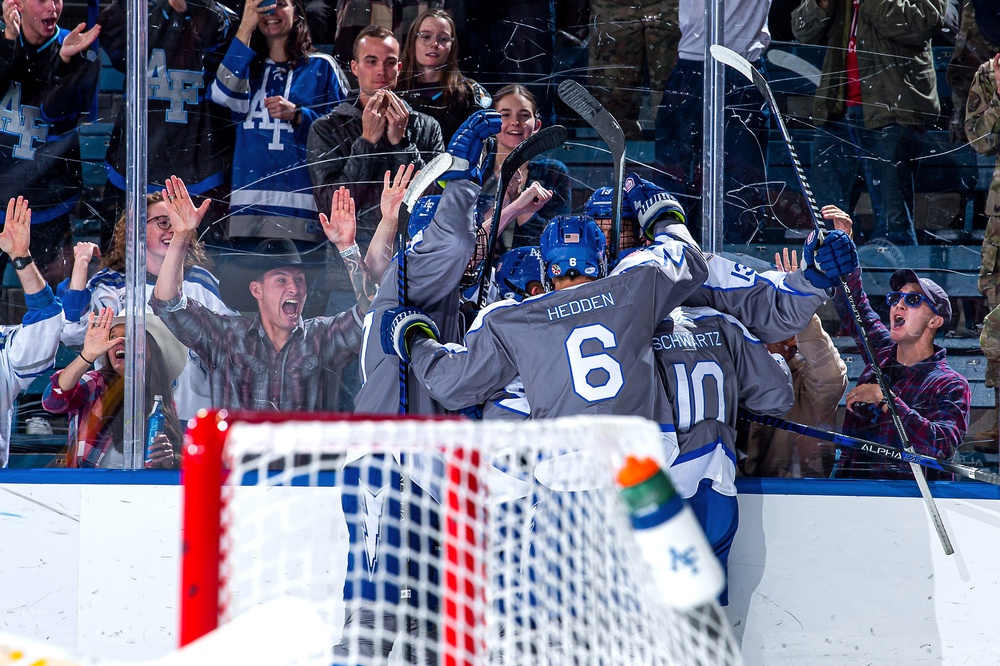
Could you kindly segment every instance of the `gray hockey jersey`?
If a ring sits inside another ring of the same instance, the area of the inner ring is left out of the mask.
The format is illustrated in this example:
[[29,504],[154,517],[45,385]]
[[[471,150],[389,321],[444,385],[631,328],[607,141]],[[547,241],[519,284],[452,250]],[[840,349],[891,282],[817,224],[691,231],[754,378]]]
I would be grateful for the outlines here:
[[695,292],[685,301],[685,306],[708,307],[735,316],[751,333],[764,342],[775,342],[786,339],[804,330],[819,306],[833,296],[833,291],[819,288],[808,282],[801,269],[790,273],[771,271],[759,273],[748,267],[718,255],[708,255],[709,275],[702,289]]
[[650,340],[656,328],[668,313],[704,282],[708,264],[683,227],[678,235],[685,240],[666,238],[649,250],[637,252],[643,258],[627,272],[516,302],[503,300],[484,309],[465,337],[465,347],[425,339],[415,342],[411,351],[414,375],[445,408],[458,409],[486,401],[520,374],[533,419],[578,414],[626,414],[658,419],[664,408],[662,392],[653,390],[658,380]]
[[[408,247],[406,268],[407,290],[410,304],[420,308],[435,320],[444,342],[459,342],[462,338],[459,283],[473,252],[475,241],[475,223],[473,211],[481,188],[469,181],[451,181],[444,190],[436,214],[430,224],[412,239]],[[380,343],[380,326],[383,312],[398,305],[397,266],[393,261],[383,276],[379,289],[363,322],[363,340],[360,361],[362,385],[355,399],[356,411],[360,413],[397,413],[399,409],[399,359],[395,356],[385,356]],[[444,409],[411,378],[408,392],[409,412],[413,414],[444,413]]]
[[770,415],[782,415],[793,405],[794,397],[790,373],[783,359],[770,354],[764,345],[733,317],[709,308],[682,307],[674,310],[656,330],[652,346],[671,410],[671,417],[661,421],[668,447],[667,458],[671,463],[670,473],[675,486],[683,497],[692,497],[702,479],[709,479],[716,491],[729,496],[735,495],[735,449],[737,410],[739,405]]

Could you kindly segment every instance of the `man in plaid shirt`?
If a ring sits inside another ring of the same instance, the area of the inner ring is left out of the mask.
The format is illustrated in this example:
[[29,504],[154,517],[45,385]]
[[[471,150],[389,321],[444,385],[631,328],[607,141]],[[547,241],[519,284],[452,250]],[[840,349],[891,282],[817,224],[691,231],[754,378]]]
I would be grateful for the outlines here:
[[335,210],[330,217],[320,214],[320,222],[329,240],[338,247],[348,269],[359,305],[335,316],[301,319],[307,293],[304,265],[292,242],[280,238],[262,242],[247,267],[251,272],[248,288],[258,314],[254,317],[218,315],[194,301],[188,300],[180,290],[184,259],[207,204],[195,209],[182,182],[173,177],[166,187],[173,235],[150,302],[152,309],[182,343],[198,354],[210,369],[213,406],[219,408],[284,412],[335,410],[344,368],[358,357],[362,340],[361,321],[376,287],[355,243],[353,214],[344,215]]
[[[889,306],[889,327],[885,325],[871,307],[863,290],[860,269],[848,277],[847,282],[862,317],[867,334],[892,395],[886,397],[879,388],[870,359],[855,385],[846,396],[847,409],[843,427],[844,433],[895,447],[902,445],[890,414],[888,401],[894,402],[912,446],[917,453],[947,460],[963,439],[968,428],[971,396],[967,380],[947,364],[945,350],[933,343],[937,332],[946,329],[952,313],[947,293],[931,279],[919,278],[911,269],[899,269],[892,274],[887,302]],[[843,449],[837,475],[851,478],[906,479],[913,476],[906,463],[886,461],[856,449]],[[861,347],[861,342],[854,319],[842,290],[837,289],[835,304],[844,324]],[[835,220],[839,227],[850,232],[850,219],[836,207],[828,206],[823,209],[824,216]],[[951,480],[953,475],[929,470],[926,478],[934,480]]]

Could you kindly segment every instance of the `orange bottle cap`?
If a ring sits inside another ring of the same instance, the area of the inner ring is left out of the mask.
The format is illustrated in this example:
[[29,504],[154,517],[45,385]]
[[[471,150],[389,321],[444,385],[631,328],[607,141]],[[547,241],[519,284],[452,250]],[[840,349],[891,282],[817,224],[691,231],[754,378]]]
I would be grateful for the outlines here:
[[661,471],[659,465],[651,458],[646,457],[641,459],[631,455],[627,455],[624,465],[617,475],[617,483],[624,488],[634,487],[650,479]]

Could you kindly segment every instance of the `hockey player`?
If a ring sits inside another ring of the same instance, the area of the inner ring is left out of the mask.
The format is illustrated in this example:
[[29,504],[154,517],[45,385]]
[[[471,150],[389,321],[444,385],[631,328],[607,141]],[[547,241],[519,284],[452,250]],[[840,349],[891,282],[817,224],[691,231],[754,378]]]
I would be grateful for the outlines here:
[[[425,388],[446,408],[457,409],[483,402],[520,374],[535,419],[589,413],[642,415],[654,419],[661,411],[660,397],[649,389],[658,381],[650,341],[658,323],[704,281],[708,271],[704,258],[684,226],[678,224],[661,201],[650,201],[647,219],[663,233],[658,239],[659,253],[646,252],[643,260],[626,273],[606,278],[605,238],[593,220],[585,216],[556,217],[545,229],[541,245],[546,277],[556,290],[515,304],[505,300],[483,310],[465,338],[465,347],[439,344],[433,320],[415,308],[398,308],[384,314],[382,322],[383,348],[410,360],[415,374]],[[525,336],[530,334],[533,344],[522,344]]]
[[502,255],[495,270],[494,278],[496,292],[501,299],[510,299],[521,301],[525,298],[538,295],[544,292],[542,276],[542,264],[540,248],[536,246],[523,246],[510,250]]
[[29,251],[32,213],[27,200],[20,197],[8,201],[3,230],[0,234],[0,248],[10,260],[24,289],[27,311],[20,326],[4,327],[0,332],[0,468],[7,467],[11,435],[12,408],[17,395],[28,387],[36,377],[49,374],[53,367],[64,320],[62,306],[42,277]]
[[[34,204],[32,250],[38,266],[43,271],[67,246],[70,230],[69,215],[79,199],[82,186],[80,147],[76,127],[80,115],[91,103],[100,67],[94,54],[88,50],[100,33],[99,24],[86,31],[83,22],[71,31],[56,26],[63,8],[62,0],[3,0],[4,31],[0,43],[0,147],[0,202],[22,194]],[[54,284],[65,277],[65,273],[49,276]],[[0,272],[6,262],[0,259]]]

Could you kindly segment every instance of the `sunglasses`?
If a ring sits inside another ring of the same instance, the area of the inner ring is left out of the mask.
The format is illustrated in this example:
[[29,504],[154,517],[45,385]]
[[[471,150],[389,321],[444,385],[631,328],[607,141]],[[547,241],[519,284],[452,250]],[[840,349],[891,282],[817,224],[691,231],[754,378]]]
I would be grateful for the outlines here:
[[169,216],[156,216],[158,217],[151,218],[147,220],[147,224],[155,224],[159,229],[164,230],[168,230],[171,228],[171,224]]
[[923,294],[916,292],[897,292],[888,293],[886,296],[886,302],[890,307],[894,306],[902,299],[906,306],[910,308],[919,308],[922,302],[926,302],[928,306],[936,315],[940,314],[932,302]]

